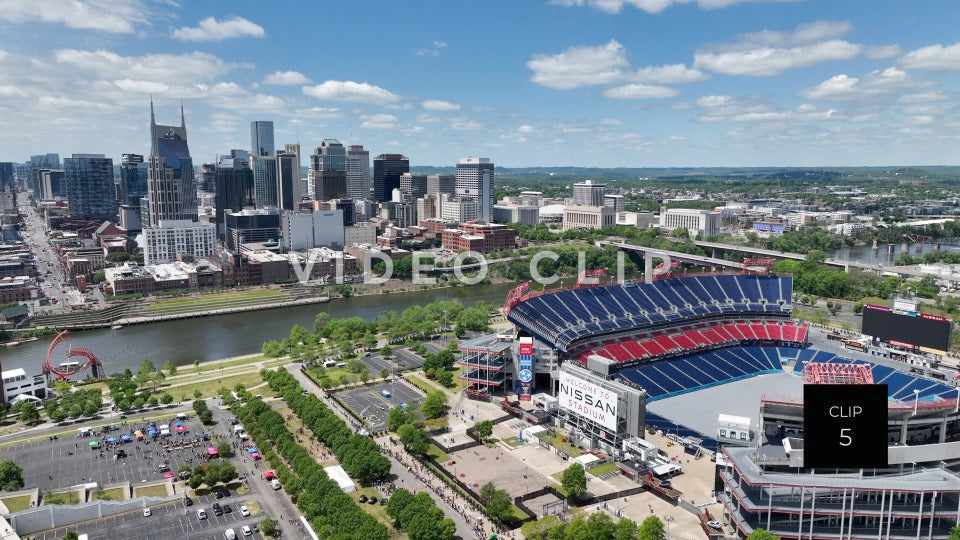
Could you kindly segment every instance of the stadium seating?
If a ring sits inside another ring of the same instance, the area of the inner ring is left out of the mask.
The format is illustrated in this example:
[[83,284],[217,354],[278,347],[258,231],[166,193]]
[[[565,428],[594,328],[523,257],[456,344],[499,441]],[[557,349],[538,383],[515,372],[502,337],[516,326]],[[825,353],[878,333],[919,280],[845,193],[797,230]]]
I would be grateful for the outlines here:
[[510,309],[507,319],[545,342],[564,351],[572,343],[582,338],[683,321],[706,315],[731,315],[786,316],[791,312],[792,278],[787,276],[729,275],[703,275],[663,279],[649,283],[635,283],[556,291],[522,298]]
[[683,357],[655,361],[619,370],[613,376],[640,386],[648,392],[648,402],[740,379],[768,373],[782,372],[780,350],[775,347],[750,346],[721,349]]
[[871,365],[875,384],[887,384],[888,399],[899,400],[909,403],[915,399],[913,389],[920,390],[916,397],[921,401],[934,401],[940,399],[953,399],[957,397],[957,389],[948,385],[910,373],[903,372],[888,366],[873,363],[862,360],[854,360],[842,357],[832,353],[810,349],[800,351],[797,364],[794,368],[794,372],[798,374],[802,372],[804,363],[812,361],[817,362],[850,363],[865,364]]
[[576,351],[573,356],[583,364],[592,353],[620,362],[651,359],[662,356],[684,352],[737,344],[746,341],[784,341],[795,342],[797,337],[801,335],[806,336],[807,327],[806,323],[780,322],[721,323],[717,325],[699,329],[691,328],[677,333],[653,335],[625,341],[609,340],[602,342],[599,347],[580,347]]

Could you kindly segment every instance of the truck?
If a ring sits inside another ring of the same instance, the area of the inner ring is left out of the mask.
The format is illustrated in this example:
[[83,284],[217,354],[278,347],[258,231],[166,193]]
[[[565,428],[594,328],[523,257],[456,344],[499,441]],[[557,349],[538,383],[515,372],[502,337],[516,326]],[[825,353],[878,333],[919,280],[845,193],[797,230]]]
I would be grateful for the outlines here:
[[385,398],[391,398],[391,392],[385,389],[384,389],[379,393]]

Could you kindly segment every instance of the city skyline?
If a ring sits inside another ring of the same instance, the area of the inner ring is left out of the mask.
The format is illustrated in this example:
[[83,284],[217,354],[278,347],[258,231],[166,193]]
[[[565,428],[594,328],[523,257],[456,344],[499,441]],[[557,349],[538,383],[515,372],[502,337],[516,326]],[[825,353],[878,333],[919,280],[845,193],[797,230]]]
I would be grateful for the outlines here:
[[[276,148],[292,142],[313,149],[325,138],[363,146],[373,154],[400,153],[410,157],[412,166],[452,166],[463,156],[490,156],[501,167],[550,166],[603,166],[612,167],[920,165],[956,164],[952,151],[960,137],[957,93],[960,47],[947,21],[956,20],[960,7],[940,0],[921,10],[907,4],[799,0],[793,1],[556,0],[549,2],[397,6],[385,2],[313,6],[267,13],[252,3],[231,4],[229,13],[213,2],[175,3],[133,0],[80,0],[43,10],[20,0],[3,0],[0,19],[8,30],[0,41],[0,161],[22,161],[35,153],[102,153],[118,162],[122,153],[151,153],[143,134],[151,94],[160,118],[175,119],[181,100],[191,128],[191,150],[197,163],[214,162],[217,155],[250,146],[250,122],[274,121]],[[331,16],[352,23],[330,26],[318,44],[295,21]],[[322,64],[315,63],[313,44],[324,49]]]

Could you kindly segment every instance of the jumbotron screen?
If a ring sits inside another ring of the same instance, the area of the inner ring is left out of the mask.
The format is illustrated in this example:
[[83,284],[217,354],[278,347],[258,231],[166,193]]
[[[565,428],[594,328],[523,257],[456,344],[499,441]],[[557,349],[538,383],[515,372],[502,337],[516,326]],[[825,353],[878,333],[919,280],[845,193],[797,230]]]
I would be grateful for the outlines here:
[[862,333],[896,345],[907,345],[917,347],[924,347],[941,351],[949,350],[951,324],[949,320],[942,317],[924,314],[912,315],[897,313],[886,307],[867,305],[863,312]]

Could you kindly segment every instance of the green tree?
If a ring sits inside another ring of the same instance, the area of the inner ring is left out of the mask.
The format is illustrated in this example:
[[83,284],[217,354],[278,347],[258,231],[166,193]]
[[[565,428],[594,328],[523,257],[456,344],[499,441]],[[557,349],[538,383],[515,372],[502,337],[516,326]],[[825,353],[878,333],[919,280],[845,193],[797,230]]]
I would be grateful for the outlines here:
[[279,532],[278,524],[274,519],[270,518],[265,518],[259,522],[259,527],[262,533],[267,536],[275,537]]
[[165,371],[170,375],[175,375],[177,371],[176,365],[172,362],[172,361],[168,360],[164,363],[163,368],[164,372]]
[[442,391],[438,390],[429,393],[424,399],[421,405],[421,410],[425,418],[430,419],[438,418],[444,415],[446,404],[446,394]]
[[485,508],[488,514],[495,519],[503,522],[508,520],[512,515],[512,501],[508,493],[504,490],[497,489],[486,504]]
[[94,284],[98,284],[104,281],[105,279],[105,271],[100,270],[92,274],[91,281]]
[[387,379],[390,374],[390,370],[388,368],[384,367],[385,368],[381,368],[380,373],[381,378],[383,379]]
[[948,538],[948,540],[960,540],[960,525],[958,525],[953,527],[950,531]]
[[587,480],[585,471],[582,465],[578,463],[574,463],[563,472],[561,482],[563,487],[571,498],[575,500],[580,498],[586,493],[587,487]]
[[479,493],[479,499],[484,505],[491,500],[496,491],[496,486],[492,482],[488,482],[481,487]]
[[387,425],[389,430],[396,432],[403,425],[411,423],[414,419],[409,409],[398,407],[393,407],[388,415]]
[[78,540],[79,537],[77,532],[73,531],[69,531],[64,534],[63,540]]
[[779,540],[781,538],[769,532],[762,528],[756,528],[747,536],[747,540]]
[[194,366],[198,373],[199,373],[200,369],[199,368],[200,364],[200,360],[199,359],[195,359],[193,363]]
[[425,455],[429,447],[429,438],[425,432],[417,428],[411,424],[407,424],[400,427],[397,432],[403,445],[408,452],[416,456],[421,456]]
[[24,488],[23,469],[14,462],[10,460],[0,461],[0,490],[7,491],[15,491]]
[[164,392],[160,397],[160,402],[163,404],[167,405],[173,402],[174,400],[173,396],[168,392]]
[[638,540],[638,527],[637,523],[630,519],[626,518],[621,518],[616,524],[614,528],[613,539],[616,540]]
[[858,315],[862,314],[864,307],[864,303],[860,301],[858,301],[853,304],[853,312]]
[[35,404],[30,402],[24,401],[19,406],[19,420],[26,424],[33,424],[40,421],[40,415]]
[[482,420],[484,421],[477,422],[474,427],[474,432],[481,441],[485,440],[492,435],[493,423],[489,420]]
[[640,525],[638,531],[638,540],[663,540],[665,536],[665,530],[663,521],[657,515],[651,515],[646,517]]

